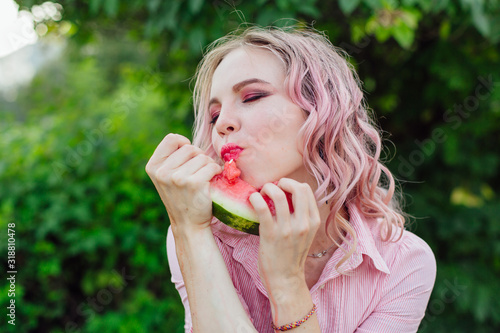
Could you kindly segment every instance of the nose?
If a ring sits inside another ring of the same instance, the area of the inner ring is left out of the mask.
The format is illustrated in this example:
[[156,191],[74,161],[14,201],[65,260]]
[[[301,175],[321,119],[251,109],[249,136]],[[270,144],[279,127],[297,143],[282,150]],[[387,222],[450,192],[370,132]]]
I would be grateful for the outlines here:
[[218,134],[222,137],[236,131],[240,130],[240,122],[236,115],[232,112],[227,109],[221,109],[220,113],[217,119],[215,126]]

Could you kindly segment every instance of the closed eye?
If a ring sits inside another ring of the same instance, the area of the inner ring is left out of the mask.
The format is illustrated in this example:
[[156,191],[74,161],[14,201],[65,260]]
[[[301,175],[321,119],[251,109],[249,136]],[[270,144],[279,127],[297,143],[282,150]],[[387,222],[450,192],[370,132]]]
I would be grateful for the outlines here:
[[269,95],[265,93],[261,93],[259,94],[251,95],[244,99],[243,102],[243,103],[247,103],[258,100],[259,99],[263,97],[265,97]]
[[[259,94],[254,94],[246,96],[246,98],[241,102],[245,103],[249,103],[257,100],[264,97],[269,96],[269,94],[267,93],[257,93]],[[213,116],[211,121],[210,122],[211,125],[215,124],[219,116],[218,114],[217,114]]]
[[210,124],[212,124],[212,125],[216,123],[214,122],[216,122],[218,117],[219,117],[218,113],[217,115],[213,116],[212,121],[211,119]]

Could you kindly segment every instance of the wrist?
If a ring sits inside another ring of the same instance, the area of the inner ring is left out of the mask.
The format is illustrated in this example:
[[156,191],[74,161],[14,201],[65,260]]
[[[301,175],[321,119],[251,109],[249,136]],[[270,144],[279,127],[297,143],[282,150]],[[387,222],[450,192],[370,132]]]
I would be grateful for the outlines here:
[[176,239],[180,237],[187,237],[193,235],[208,233],[211,234],[210,221],[200,224],[195,224],[186,219],[180,219],[182,220],[174,219],[170,218],[170,224],[173,234]]
[[311,300],[310,292],[305,280],[301,280],[297,278],[298,279],[292,279],[282,280],[281,284],[276,284],[275,288],[269,288],[268,293],[269,297],[273,304],[273,306],[285,308],[292,304],[296,304],[302,302],[307,299]]
[[310,312],[303,318],[297,321],[291,322],[280,326],[276,326],[273,322],[272,325],[273,330],[278,331],[287,331],[298,327],[305,323],[310,317],[314,315],[314,314],[317,310],[317,307],[314,303],[313,306]]
[[309,290],[304,277],[300,275],[285,278],[283,277],[278,277],[274,278],[268,277],[266,280],[266,289],[270,295],[275,295],[275,298],[281,300],[286,303],[290,297],[297,296],[298,290],[302,294],[309,294]]
[[175,241],[176,246],[177,254],[185,255],[189,255],[201,251],[199,250],[207,247],[203,244],[206,244],[210,242],[214,242],[213,234],[210,227],[206,227],[190,226],[186,224],[182,224],[178,225],[171,224],[171,228]]
[[[284,292],[276,292],[269,296],[271,307],[273,321],[273,325],[277,327],[284,326],[295,323],[308,314],[312,311],[314,313],[316,309],[312,310],[314,306],[310,293],[306,284],[298,289],[288,289]],[[312,314],[306,318],[312,317]]]

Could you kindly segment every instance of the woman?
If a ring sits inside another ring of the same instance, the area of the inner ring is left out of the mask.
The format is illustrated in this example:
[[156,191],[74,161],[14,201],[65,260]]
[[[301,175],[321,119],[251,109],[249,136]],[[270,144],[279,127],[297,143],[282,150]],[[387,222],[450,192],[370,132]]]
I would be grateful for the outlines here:
[[[270,332],[294,329],[308,332],[416,332],[422,319],[434,284],[436,269],[434,256],[425,242],[404,229],[404,218],[397,208],[394,181],[390,171],[379,162],[381,143],[379,133],[370,121],[356,75],[339,50],[330,44],[324,36],[312,31],[253,27],[221,39],[212,44],[198,69],[194,94],[195,124],[193,145],[187,138],[174,134],[167,135],[157,148],[146,168],[166,207],[171,223],[167,238],[167,250],[172,277],[186,310],[185,325],[186,332]],[[234,146],[241,148],[237,163],[242,179],[263,190],[249,197],[260,221],[260,236],[248,235],[230,228],[212,217],[209,181],[222,171],[221,151]],[[270,213],[262,194],[269,196],[276,206],[276,216]],[[285,192],[291,193],[294,211],[290,213]]]

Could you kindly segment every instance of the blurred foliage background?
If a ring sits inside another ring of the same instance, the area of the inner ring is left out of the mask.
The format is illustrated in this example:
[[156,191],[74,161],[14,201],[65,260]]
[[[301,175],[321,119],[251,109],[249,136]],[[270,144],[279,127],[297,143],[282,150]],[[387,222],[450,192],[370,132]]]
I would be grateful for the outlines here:
[[[484,0],[350,0],[328,1],[306,0],[207,1],[199,0],[63,0],[61,18],[36,22],[44,27],[39,43],[65,42],[61,55],[43,66],[30,83],[20,88],[15,99],[0,98],[0,217],[2,248],[6,248],[7,223],[16,223],[16,326],[7,325],[5,313],[1,317],[2,332],[183,332],[183,308],[178,295],[170,281],[165,245],[168,216],[144,168],[156,146],[169,131],[191,137],[192,112],[190,80],[207,44],[247,22],[263,25],[312,25],[349,53],[363,83],[367,99],[385,133],[387,163],[405,190],[406,210],[415,217],[408,228],[424,239],[434,250],[438,264],[437,280],[420,332],[500,332],[500,298],[494,296],[500,289],[500,180],[498,171],[500,160],[500,2]],[[44,1],[17,1],[21,8],[35,12]],[[7,304],[8,281],[1,279],[1,304]]]

